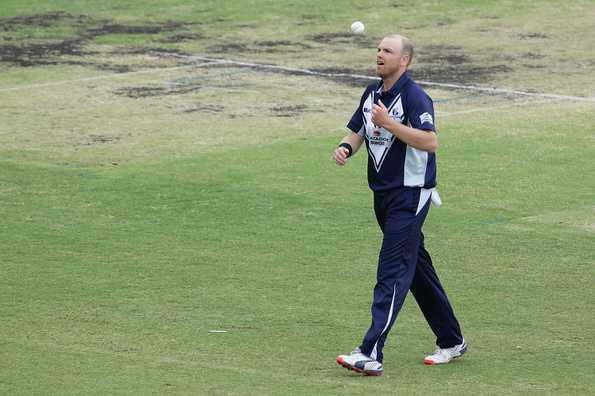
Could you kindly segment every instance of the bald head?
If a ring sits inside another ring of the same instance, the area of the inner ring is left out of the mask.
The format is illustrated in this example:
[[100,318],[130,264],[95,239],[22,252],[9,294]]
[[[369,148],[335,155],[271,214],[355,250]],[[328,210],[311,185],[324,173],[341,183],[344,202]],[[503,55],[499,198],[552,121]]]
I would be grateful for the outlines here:
[[383,38],[378,47],[378,51],[376,57],[376,75],[382,78],[385,88],[389,89],[400,77],[407,69],[411,61],[413,54],[413,46],[410,40],[403,36],[399,35],[391,35]]
[[397,44],[397,41],[402,56],[408,56],[408,61],[407,66],[409,66],[413,58],[414,52],[414,48],[412,42],[406,37],[401,35],[395,34],[391,34],[393,35],[386,36],[385,39],[389,39]]

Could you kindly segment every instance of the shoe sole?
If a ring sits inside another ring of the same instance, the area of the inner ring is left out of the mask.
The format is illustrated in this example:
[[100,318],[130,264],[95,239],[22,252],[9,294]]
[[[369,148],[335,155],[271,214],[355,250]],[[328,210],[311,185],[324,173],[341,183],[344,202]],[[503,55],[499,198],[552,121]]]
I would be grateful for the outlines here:
[[425,364],[423,365],[435,365],[446,364],[463,356],[467,351],[467,345],[465,345],[465,347],[461,350],[459,355],[454,357],[450,360],[446,362],[435,362],[431,360],[427,359],[424,359],[423,363]]
[[336,360],[339,365],[349,370],[369,376],[380,376],[384,373],[381,371],[368,371],[360,369],[349,364],[339,357]]

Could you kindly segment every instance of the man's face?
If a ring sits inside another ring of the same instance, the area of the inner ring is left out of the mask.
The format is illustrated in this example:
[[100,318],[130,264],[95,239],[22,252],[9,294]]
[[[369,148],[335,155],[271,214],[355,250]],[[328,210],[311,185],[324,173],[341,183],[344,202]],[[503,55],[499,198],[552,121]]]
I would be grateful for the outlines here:
[[388,77],[397,73],[407,65],[407,58],[402,56],[401,51],[401,43],[399,38],[384,38],[378,46],[376,75],[382,78]]

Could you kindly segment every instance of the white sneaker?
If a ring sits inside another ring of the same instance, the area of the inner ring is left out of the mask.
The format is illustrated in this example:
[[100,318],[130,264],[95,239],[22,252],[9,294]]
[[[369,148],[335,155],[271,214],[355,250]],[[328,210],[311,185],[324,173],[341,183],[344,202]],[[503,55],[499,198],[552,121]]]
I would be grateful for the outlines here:
[[454,359],[461,357],[467,350],[467,345],[463,339],[463,343],[454,346],[450,348],[445,348],[445,349],[438,347],[433,354],[425,357],[424,360],[424,364],[429,365],[445,364],[448,363]]
[[359,348],[357,348],[348,355],[339,355],[337,358],[337,363],[346,368],[366,375],[373,376],[378,376],[382,375],[383,371],[383,367],[381,363],[377,361],[362,353]]

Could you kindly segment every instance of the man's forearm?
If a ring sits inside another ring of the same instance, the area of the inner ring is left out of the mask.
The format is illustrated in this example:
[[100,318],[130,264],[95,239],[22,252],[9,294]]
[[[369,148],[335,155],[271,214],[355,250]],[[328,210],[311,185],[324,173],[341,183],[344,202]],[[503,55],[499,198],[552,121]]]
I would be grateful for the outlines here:
[[363,142],[363,138],[356,133],[352,132],[352,133],[344,137],[341,141],[341,143],[345,143],[349,144],[352,148],[352,155],[353,155],[358,151],[361,146]]
[[437,135],[432,131],[426,131],[413,128],[399,123],[391,119],[384,127],[386,129],[397,138],[407,144],[417,149],[429,152],[435,152],[438,147]]

